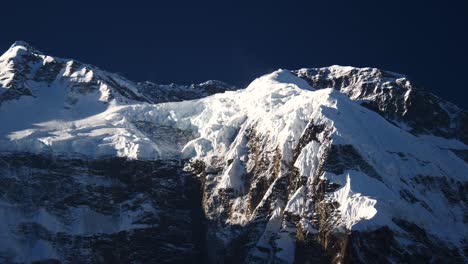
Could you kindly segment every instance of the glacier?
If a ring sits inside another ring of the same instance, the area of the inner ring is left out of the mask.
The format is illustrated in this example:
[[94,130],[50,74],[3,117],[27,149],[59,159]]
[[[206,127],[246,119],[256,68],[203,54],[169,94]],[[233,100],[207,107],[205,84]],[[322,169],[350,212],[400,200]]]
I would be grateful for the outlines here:
[[[154,86],[150,96],[142,86],[117,75],[71,60],[59,59],[42,54],[23,42],[16,42],[0,59],[0,152],[9,154],[16,153],[96,160],[114,157],[126,160],[172,162],[183,164],[183,173],[191,173],[202,182],[202,208],[208,224],[206,241],[213,248],[206,258],[211,262],[225,262],[245,242],[241,262],[278,263],[303,262],[320,259],[309,252],[320,244],[329,262],[347,262],[346,255],[353,255],[356,262],[372,263],[372,248],[359,247],[359,239],[373,243],[367,236],[385,227],[392,235],[388,247],[400,253],[389,253],[383,258],[390,263],[410,259],[410,255],[429,254],[426,249],[435,244],[441,244],[439,250],[447,250],[455,260],[466,261],[468,244],[467,209],[468,164],[459,153],[467,153],[468,146],[455,121],[466,112],[447,102],[440,103],[442,111],[448,111],[447,128],[428,126],[420,120],[406,119],[413,114],[411,94],[420,94],[403,75],[367,68],[332,66],[327,68],[292,71],[281,69],[257,78],[242,90],[212,82],[196,87],[177,86],[181,92],[190,91],[189,98],[156,100],[158,90],[162,96],[171,88]],[[35,221],[49,231],[83,235],[112,233],[146,227],[135,222],[136,214],[158,214],[152,202],[144,201],[138,210],[129,215],[111,216],[97,212],[85,205],[67,208],[68,212],[78,218],[68,227],[44,207],[36,208]],[[1,195],[0,213],[8,220],[0,224],[1,245],[16,244],[14,259],[20,262],[30,256],[61,259],[52,243],[42,240],[33,245],[23,246],[11,232],[14,220],[29,219],[17,206]],[[215,93],[193,91],[207,85],[222,85]],[[427,240],[414,241],[414,226],[422,230]],[[87,184],[97,179],[90,176],[77,176]],[[96,184],[117,184],[105,180]],[[18,65],[27,66],[18,72]]]

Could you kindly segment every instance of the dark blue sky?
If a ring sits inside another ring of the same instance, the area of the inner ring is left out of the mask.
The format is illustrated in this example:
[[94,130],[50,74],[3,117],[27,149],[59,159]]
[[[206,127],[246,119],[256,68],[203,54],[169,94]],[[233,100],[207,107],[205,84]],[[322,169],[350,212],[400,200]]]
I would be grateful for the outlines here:
[[406,74],[423,87],[468,109],[467,75],[468,51],[468,0],[426,1],[413,0],[381,1],[338,0],[330,1],[219,1],[215,2],[191,1],[128,1],[121,3],[98,1],[46,1],[14,1],[2,2],[0,38],[0,49],[5,50],[16,40],[25,40],[46,54],[77,59],[123,75],[135,81],[149,80],[160,83],[189,83],[217,79],[241,86],[247,84],[254,78],[279,68],[292,69],[327,66],[335,64],[344,65],[377,67]]

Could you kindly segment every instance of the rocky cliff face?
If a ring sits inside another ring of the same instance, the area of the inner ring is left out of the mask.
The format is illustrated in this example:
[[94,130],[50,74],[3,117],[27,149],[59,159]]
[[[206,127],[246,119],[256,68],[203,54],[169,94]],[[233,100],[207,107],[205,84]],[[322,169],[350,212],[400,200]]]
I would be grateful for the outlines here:
[[357,100],[365,107],[377,112],[394,124],[416,135],[425,134],[430,134],[446,138],[454,138],[468,144],[468,113],[455,105],[424,90],[418,88],[404,75],[372,68],[332,67],[327,68],[311,69],[303,69],[293,72],[299,77],[304,79],[312,86],[318,89],[329,88],[334,88],[349,96],[353,100]]
[[1,185],[0,192],[3,201],[1,209],[2,219],[1,227],[2,233],[0,259],[2,263],[28,263],[39,260],[52,262],[57,261],[68,263],[125,263],[134,262],[169,263],[197,261],[201,258],[203,216],[201,211],[198,184],[182,171],[179,161],[140,161],[114,157],[90,160],[81,156],[60,156],[38,155],[27,153],[5,153],[0,156]]
[[5,125],[0,128],[0,209],[5,220],[0,225],[0,261],[8,263],[48,262],[127,263],[314,263],[465,263],[468,257],[467,210],[468,173],[467,112],[413,85],[405,76],[376,69],[333,66],[319,69],[280,70],[259,78],[244,89],[236,91],[231,86],[215,81],[188,86],[145,83],[137,84],[89,65],[44,55],[25,43],[17,42],[0,59],[0,122]]

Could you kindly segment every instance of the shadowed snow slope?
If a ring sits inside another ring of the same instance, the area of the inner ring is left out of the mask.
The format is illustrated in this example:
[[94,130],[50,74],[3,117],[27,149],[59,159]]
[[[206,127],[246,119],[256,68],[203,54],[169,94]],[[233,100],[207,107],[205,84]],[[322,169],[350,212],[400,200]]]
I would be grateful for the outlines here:
[[[0,83],[4,90],[0,97],[0,150],[4,152],[29,152],[37,154],[66,156],[73,155],[94,159],[112,156],[141,160],[187,160],[186,169],[198,175],[202,181],[204,194],[203,209],[208,221],[214,223],[208,229],[208,241],[218,244],[216,254],[222,251],[225,255],[207,256],[214,262],[236,255],[234,247],[246,244],[237,257],[246,262],[294,262],[318,260],[345,261],[351,255],[358,262],[371,262],[370,256],[379,249],[357,246],[359,239],[373,241],[365,235],[387,228],[391,234],[387,247],[400,253],[387,253],[385,261],[405,261],[418,254],[429,254],[421,248],[437,243],[455,259],[466,261],[463,250],[467,248],[467,201],[468,163],[462,158],[468,151],[468,146],[459,139],[426,130],[423,134],[407,128],[391,116],[383,114],[389,109],[384,107],[380,111],[362,105],[363,100],[371,101],[380,94],[364,96],[350,82],[340,91],[333,83],[320,86],[320,74],[361,74],[356,68],[335,66],[312,73],[313,69],[295,71],[279,70],[256,79],[245,89],[214,94],[201,99],[157,104],[129,81],[86,65],[33,53],[35,58],[26,73],[19,75],[14,71],[27,49],[19,42],[0,58]],[[86,232],[101,228],[99,223],[106,220],[104,216],[87,212],[86,217],[97,217],[97,224]],[[53,76],[48,73],[39,73],[44,65],[59,64]],[[383,77],[397,80],[404,77],[393,73]],[[427,240],[415,239],[422,231]],[[52,218],[45,211],[41,219]],[[319,253],[309,253],[318,245]],[[12,85],[13,81],[24,85]],[[91,85],[75,85],[83,82]],[[304,250],[298,245],[307,245]]]

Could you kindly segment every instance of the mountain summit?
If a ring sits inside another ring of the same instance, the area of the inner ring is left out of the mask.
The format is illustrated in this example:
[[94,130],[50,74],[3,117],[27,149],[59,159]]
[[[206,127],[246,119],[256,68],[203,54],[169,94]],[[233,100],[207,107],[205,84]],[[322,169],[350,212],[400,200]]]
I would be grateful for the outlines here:
[[0,261],[15,263],[46,261],[95,263],[110,262],[178,263],[185,262],[226,263],[463,263],[468,259],[467,212],[468,170],[468,115],[466,111],[434,95],[416,87],[403,75],[377,69],[336,66],[295,70],[281,70],[259,77],[244,89],[238,89],[216,80],[190,86],[137,83],[87,64],[44,55],[22,42],[16,42],[0,59],[0,201],[0,210],[5,219],[0,224]]

